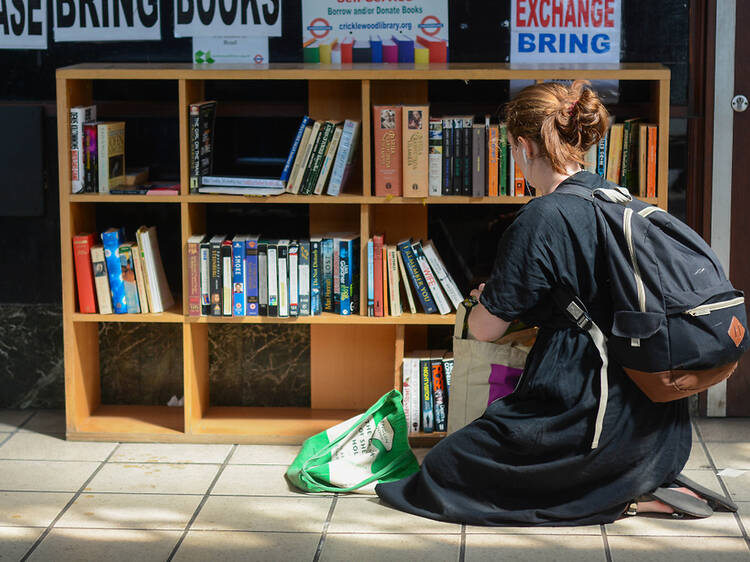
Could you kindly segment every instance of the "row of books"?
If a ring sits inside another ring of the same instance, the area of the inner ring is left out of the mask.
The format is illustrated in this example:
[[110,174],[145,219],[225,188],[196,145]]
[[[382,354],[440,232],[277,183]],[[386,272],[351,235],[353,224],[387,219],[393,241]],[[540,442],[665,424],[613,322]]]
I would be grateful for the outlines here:
[[427,433],[446,431],[449,409],[449,399],[451,379],[454,362],[452,353],[444,350],[425,350],[406,353],[402,365],[402,387],[403,405],[409,433],[416,433],[420,431]]
[[416,302],[419,302],[421,311],[428,314],[435,313],[448,314],[462,302],[463,298],[455,282],[445,266],[431,239],[424,241],[408,239],[402,240],[396,245],[385,245],[383,235],[376,235],[367,241],[367,316],[400,316],[404,310],[407,303],[411,313],[417,313]]
[[657,197],[657,164],[658,128],[656,124],[642,122],[641,118],[629,118],[619,123],[612,122],[606,134],[598,144],[590,149],[585,156],[586,168],[619,185],[628,189],[631,193],[643,197]]
[[446,40],[417,35],[416,39],[404,34],[394,34],[390,38],[379,35],[371,35],[369,40],[356,40],[351,37],[347,37],[340,41],[336,38],[316,39],[310,39],[303,43],[303,61],[307,63],[334,64],[366,62],[367,63],[415,63],[419,64],[436,63],[445,63],[448,59],[448,49]]
[[121,121],[97,121],[95,105],[73,107],[70,111],[71,173],[71,193],[94,192],[109,193],[111,188],[121,185],[125,179],[125,123]]
[[289,317],[318,315],[324,312],[346,315],[359,314],[359,235],[354,233],[331,233],[324,236],[302,240],[272,239],[243,234],[234,236],[197,234],[190,237],[187,243],[188,269],[188,316],[256,316]]
[[110,228],[100,235],[101,243],[97,243],[95,233],[81,233],[73,237],[74,258],[80,313],[116,314],[133,313],[158,313],[168,309],[175,303],[169,288],[163,266],[155,227],[140,226],[135,233],[136,241],[127,241],[123,228]]

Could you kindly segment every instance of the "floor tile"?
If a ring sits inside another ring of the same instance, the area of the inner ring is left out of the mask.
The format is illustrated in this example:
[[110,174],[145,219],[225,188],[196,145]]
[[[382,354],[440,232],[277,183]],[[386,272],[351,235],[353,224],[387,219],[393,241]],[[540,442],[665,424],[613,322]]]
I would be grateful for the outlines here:
[[730,443],[726,442],[707,442],[706,445],[717,469],[730,468],[745,470],[750,470],[750,433],[746,435],[746,441]]
[[747,471],[738,476],[722,476],[721,478],[728,490],[732,499],[736,502],[741,501],[750,501],[750,471]]
[[118,492],[141,493],[179,494],[204,494],[208,488],[219,469],[219,465],[159,464],[135,464],[107,463],[90,483],[85,492]]
[[748,562],[750,555],[744,539],[738,538],[714,537],[710,538],[672,537],[607,537],[613,562],[639,562],[655,560],[662,562]]
[[738,513],[746,530],[750,532],[750,501],[737,501],[738,509]]
[[[320,558],[321,562],[345,561],[370,562],[423,560],[431,562],[455,562],[458,558],[458,553],[460,545],[460,535],[418,534],[344,534],[334,535],[328,534],[324,543]],[[496,551],[494,560],[498,560],[498,555]]]
[[552,535],[588,535],[601,536],[601,529],[599,525],[574,526],[548,527],[524,527],[502,526],[492,527],[484,526],[466,525],[466,534],[498,534],[521,535],[531,534]]
[[4,409],[0,409],[0,432],[11,432],[16,430],[24,422],[34,414],[34,410]]
[[77,527],[123,529],[146,529],[181,530],[185,528],[202,498],[200,495],[184,496],[177,495],[137,494],[86,494],[81,494],[56,524],[55,528]]
[[301,497],[297,498],[277,497],[243,497],[211,496],[210,495],[190,529],[203,530],[251,531],[314,532],[321,533],[332,503],[333,497]]
[[43,492],[0,492],[0,526],[36,526],[47,527],[74,495],[70,492],[49,493]]
[[750,418],[694,418],[695,423],[697,423],[704,441],[709,442],[720,441],[729,442],[748,441],[750,434]]
[[690,456],[685,466],[685,469],[711,469],[711,465],[703,447],[699,442],[694,442],[691,451]]
[[723,512],[715,512],[712,516],[702,519],[675,519],[667,515],[643,515],[632,517],[624,517],[613,523],[606,525],[606,530],[609,536],[621,535],[664,536],[677,536],[710,537],[723,536],[727,537],[742,536],[742,532],[738,525],[733,513]]
[[406,531],[410,533],[460,533],[460,525],[452,523],[447,523],[413,515],[391,508],[376,498],[348,497],[339,497],[328,529],[328,533],[402,533]]
[[52,529],[31,555],[30,561],[78,562],[83,561],[132,562],[136,560],[140,562],[163,562],[168,556],[181,535],[180,531],[131,530],[111,529]]
[[104,461],[118,443],[106,442],[77,442],[65,440],[64,434],[52,435],[28,432],[20,432],[13,435],[0,449],[0,459],[49,460],[66,461],[70,460],[87,461]]
[[151,443],[122,443],[109,461],[116,462],[131,462],[198,463],[210,463],[219,464],[223,463],[231,449],[233,445],[213,444]]
[[190,530],[173,559],[174,562],[204,562],[211,561],[232,562],[248,562],[310,561],[314,558],[320,538],[320,533],[273,533],[194,531]]
[[300,445],[239,445],[228,464],[273,464],[289,466],[300,451]]
[[37,410],[34,415],[19,431],[25,432],[25,431],[49,434],[64,434],[66,430],[65,410]]
[[473,534],[466,536],[465,557],[465,562],[494,562],[500,559],[521,562],[605,562],[606,558],[602,536],[542,535],[510,535],[488,534]]
[[300,496],[300,492],[296,491],[290,487],[284,475],[287,467],[275,465],[228,465],[224,470],[212,492],[213,494],[244,495]]
[[20,560],[28,550],[35,542],[45,529],[43,528],[17,527],[0,527],[0,560],[5,560],[14,562]]
[[0,480],[0,489],[19,491],[77,491],[91,475],[101,463],[97,462],[69,461],[37,461],[15,460],[0,460],[0,474],[4,476]]

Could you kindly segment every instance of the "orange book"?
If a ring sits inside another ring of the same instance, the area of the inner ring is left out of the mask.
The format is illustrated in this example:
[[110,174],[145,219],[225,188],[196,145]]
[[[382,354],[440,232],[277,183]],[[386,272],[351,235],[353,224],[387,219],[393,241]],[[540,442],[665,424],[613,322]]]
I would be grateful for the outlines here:
[[374,316],[379,317],[384,316],[383,289],[383,261],[382,257],[384,246],[384,239],[383,235],[373,235],[373,285],[374,307]]
[[646,186],[647,180],[647,155],[648,149],[647,144],[648,124],[640,123],[638,131],[638,197],[646,197],[647,188]]
[[525,179],[521,170],[517,162],[514,161],[514,196],[519,197],[525,195]]
[[373,106],[373,127],[374,149],[373,163],[375,183],[375,196],[402,196],[402,145],[401,126],[402,112],[400,106]]
[[497,124],[490,124],[488,131],[488,156],[487,160],[488,164],[488,191],[487,195],[492,196],[499,196],[498,177],[498,148],[499,128]]
[[77,284],[79,307],[79,312],[84,313],[96,313],[96,301],[94,285],[93,270],[91,258],[91,248],[94,244],[95,236],[93,233],[82,233],[74,236],[73,242],[75,269]]
[[402,181],[404,197],[427,197],[429,193],[428,148],[429,106],[402,106]]
[[647,189],[646,193],[648,197],[656,197],[656,182],[657,160],[657,133],[658,127],[655,125],[649,125],[648,130],[648,142],[647,165],[647,172],[646,185]]

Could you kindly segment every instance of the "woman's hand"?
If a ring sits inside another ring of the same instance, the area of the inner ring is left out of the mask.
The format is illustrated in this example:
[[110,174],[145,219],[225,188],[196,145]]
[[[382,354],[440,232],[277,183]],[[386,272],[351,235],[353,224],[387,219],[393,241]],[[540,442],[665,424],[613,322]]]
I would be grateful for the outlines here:
[[485,283],[481,283],[478,287],[478,288],[474,289],[470,292],[470,296],[474,298],[478,301],[485,287]]

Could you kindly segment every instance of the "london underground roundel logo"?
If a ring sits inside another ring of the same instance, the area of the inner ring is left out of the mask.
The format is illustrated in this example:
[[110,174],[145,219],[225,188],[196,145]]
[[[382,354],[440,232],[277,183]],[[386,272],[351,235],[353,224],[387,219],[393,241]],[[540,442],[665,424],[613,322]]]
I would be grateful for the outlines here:
[[418,26],[425,34],[431,36],[435,36],[444,26],[437,17],[432,15],[428,15],[422,19]]
[[328,33],[332,30],[332,26],[325,19],[318,17],[311,21],[307,28],[313,37],[320,39],[328,35]]
[[256,64],[260,64],[263,63],[264,59],[264,57],[260,54],[256,54],[253,58],[253,59]]

